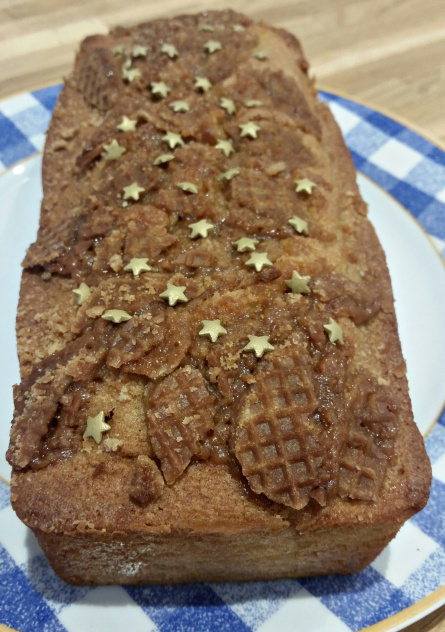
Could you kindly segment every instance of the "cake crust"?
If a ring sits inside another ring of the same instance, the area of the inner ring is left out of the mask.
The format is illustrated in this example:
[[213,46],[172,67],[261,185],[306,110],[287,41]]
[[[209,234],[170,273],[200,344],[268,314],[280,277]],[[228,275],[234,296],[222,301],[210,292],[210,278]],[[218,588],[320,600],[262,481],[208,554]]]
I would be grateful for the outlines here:
[[25,257],[16,330],[22,382],[15,390],[15,410],[8,459],[13,468],[11,499],[18,516],[33,530],[55,570],[69,583],[163,583],[252,580],[357,571],[371,562],[409,517],[426,505],[432,472],[412,413],[386,261],[357,188],[352,160],[328,108],[318,101],[300,45],[292,35],[228,10],[153,22],[85,39],[54,111],[43,156],[43,198],[38,238]]

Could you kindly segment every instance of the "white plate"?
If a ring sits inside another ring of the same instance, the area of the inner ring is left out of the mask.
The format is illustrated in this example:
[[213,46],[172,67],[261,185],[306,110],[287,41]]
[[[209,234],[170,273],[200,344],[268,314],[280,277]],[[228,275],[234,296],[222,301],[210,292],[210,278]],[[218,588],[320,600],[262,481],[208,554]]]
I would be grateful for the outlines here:
[[[442,334],[445,305],[445,267],[428,236],[408,212],[385,191],[366,177],[359,175],[358,180],[363,197],[369,204],[370,216],[386,253],[392,279],[403,350],[408,366],[408,375],[415,418],[420,429],[425,435],[441,411],[445,398],[445,383],[443,379],[443,359],[445,355],[445,338]],[[2,419],[0,438],[0,455],[7,449],[9,421],[12,416],[12,385],[19,380],[14,327],[20,280],[20,263],[29,244],[35,239],[38,223],[41,194],[40,174],[42,157],[36,156],[18,165],[0,177],[0,276],[2,325],[0,329],[0,395]],[[135,624],[135,629],[150,630],[150,621],[121,587],[94,589],[79,600],[74,612],[69,605],[59,617],[70,630],[66,616],[80,624],[86,620],[98,622],[90,630],[100,630],[100,620],[113,632],[121,628],[122,616]],[[302,588],[297,592],[284,595],[285,606],[266,620],[260,630],[296,630],[294,617],[296,610],[303,617],[298,625],[299,632],[345,632],[348,628],[319,601]],[[419,544],[417,530],[408,523],[372,566],[396,584],[410,573],[416,562],[416,556],[428,557],[431,544],[426,536]],[[26,548],[37,556],[34,540],[9,509],[6,515],[12,540],[9,549],[17,564],[26,565]],[[274,597],[259,583],[256,607]],[[227,603],[231,603],[230,585],[222,585],[213,589]],[[9,479],[9,467],[0,457],[0,475]],[[388,632],[394,632],[405,626],[409,621],[384,628]],[[251,584],[248,595],[256,597]],[[232,608],[237,612],[237,601]]]

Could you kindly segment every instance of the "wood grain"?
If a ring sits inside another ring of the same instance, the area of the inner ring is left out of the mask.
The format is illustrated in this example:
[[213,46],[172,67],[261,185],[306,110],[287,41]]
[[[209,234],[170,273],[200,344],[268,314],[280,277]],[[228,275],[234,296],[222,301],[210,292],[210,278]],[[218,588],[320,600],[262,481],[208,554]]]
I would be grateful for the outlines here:
[[[262,19],[291,30],[301,39],[319,84],[329,89],[340,91],[412,121],[427,133],[445,142],[445,0],[282,0],[244,0],[242,10],[255,19]],[[211,3],[206,0],[165,0],[158,2],[143,0],[0,0],[0,62],[2,70],[0,78],[0,98],[60,81],[71,67],[75,50],[80,40],[88,34],[106,31],[117,24],[130,25],[141,21],[185,12],[227,7],[227,2],[215,0]]]
[[404,628],[403,632],[444,632],[445,628],[445,606],[442,607],[419,621],[405,628]]
[[[254,19],[267,21],[290,30],[301,40],[319,85],[351,96],[401,117],[445,144],[445,0],[243,0],[242,10]],[[218,9],[236,5],[221,1],[165,0],[161,2],[142,0],[0,0],[0,65],[0,99],[58,82],[70,71],[79,41],[89,34],[104,32],[116,25],[131,25],[146,20],[189,12],[202,11],[210,7]],[[445,632],[445,611],[445,607],[406,628],[404,632]]]

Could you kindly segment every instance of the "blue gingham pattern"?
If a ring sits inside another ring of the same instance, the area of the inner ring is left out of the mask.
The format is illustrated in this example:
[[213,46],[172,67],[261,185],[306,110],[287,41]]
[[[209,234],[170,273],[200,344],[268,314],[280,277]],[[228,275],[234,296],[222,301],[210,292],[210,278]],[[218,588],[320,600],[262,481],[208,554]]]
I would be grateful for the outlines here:
[[[390,546],[390,554],[386,551],[369,567],[357,575],[325,577],[244,584],[201,584],[172,587],[160,586],[123,587],[71,587],[53,574],[33,535],[18,521],[10,506],[8,485],[0,482],[0,622],[23,632],[77,632],[81,630],[120,630],[130,626],[132,632],[212,631],[251,632],[293,631],[306,632],[355,632],[384,619],[412,605],[445,584],[445,412],[425,441],[433,467],[433,482],[430,500],[426,508],[405,525]],[[441,252],[445,256],[445,152],[402,125],[371,109],[335,95],[324,92],[319,96],[329,104],[341,128],[357,168],[383,187],[406,207],[430,234]],[[61,86],[55,86],[0,102],[0,171],[42,149],[46,129]]]

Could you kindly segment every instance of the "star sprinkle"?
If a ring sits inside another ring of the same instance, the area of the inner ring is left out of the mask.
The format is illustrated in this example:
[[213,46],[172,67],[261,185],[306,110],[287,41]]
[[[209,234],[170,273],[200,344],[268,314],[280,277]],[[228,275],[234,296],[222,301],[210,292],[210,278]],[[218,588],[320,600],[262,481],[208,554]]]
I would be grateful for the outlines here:
[[153,162],[153,165],[157,166],[160,165],[164,164],[174,159],[175,158],[174,154],[166,153],[168,154],[163,154],[158,156]]
[[218,176],[218,180],[224,180],[229,181],[235,176],[240,174],[240,170],[237,168],[231,168]]
[[256,52],[251,56],[259,60],[265,60],[269,58],[269,54],[265,51],[258,51]]
[[198,25],[198,30],[201,31],[205,31],[212,32],[216,29],[214,27],[208,24],[202,23]]
[[224,140],[218,139],[218,141],[216,145],[215,146],[216,149],[220,149],[224,154],[227,158],[232,152],[233,154],[235,151],[233,147],[232,142],[229,140]]
[[162,138],[162,140],[166,142],[172,150],[173,149],[178,145],[183,146],[185,145],[185,143],[180,134],[178,134],[171,132],[167,132]]
[[111,322],[116,323],[126,322],[133,317],[124,310],[114,309],[110,309],[112,310],[107,310],[102,314],[102,318]]
[[215,226],[204,219],[198,222],[190,224],[189,227],[192,231],[190,237],[193,239],[199,237],[207,238],[209,230]]
[[250,260],[246,261],[246,265],[250,265],[255,267],[256,271],[259,272],[266,266],[272,266],[273,264],[268,258],[267,253],[258,253],[251,254]]
[[154,95],[158,95],[163,98],[167,97],[169,92],[170,92],[170,88],[163,82],[151,82],[150,86],[152,94]]
[[231,99],[224,97],[220,99],[220,107],[221,107],[226,110],[226,112],[230,115],[232,115],[236,113],[236,107],[234,101]]
[[244,237],[234,242],[232,242],[232,245],[236,247],[238,252],[254,251],[256,249],[256,245],[260,242],[259,241],[251,238],[245,237]]
[[113,138],[111,144],[103,146],[106,152],[106,160],[117,160],[122,154],[126,152],[126,148],[122,146]]
[[297,216],[293,216],[292,218],[288,220],[288,223],[291,224],[298,233],[308,235],[308,225],[306,221]]
[[124,196],[124,200],[127,200],[131,198],[136,201],[138,201],[140,197],[140,195],[139,194],[144,192],[146,190],[142,187],[139,187],[137,183],[133,182],[132,184],[128,186],[123,188]]
[[121,55],[123,54],[124,50],[124,46],[122,45],[118,45],[112,48],[112,53],[114,56]]
[[232,24],[232,29],[236,32],[243,32],[245,31],[245,27],[240,24],[234,24],[233,26]]
[[310,288],[308,287],[308,283],[312,277],[308,276],[301,276],[297,271],[293,270],[291,279],[285,281],[286,285],[292,290],[292,293],[296,293],[305,294],[310,293]]
[[303,191],[309,193],[307,194],[311,194],[314,187],[316,187],[316,183],[307,178],[305,178],[298,180],[293,181],[296,185],[296,192],[298,193]]
[[244,102],[244,104],[245,106],[250,108],[253,107],[259,107],[263,105],[263,103],[261,100],[257,100],[251,99],[253,100],[248,100]]
[[171,60],[179,55],[177,48],[173,44],[164,43],[161,48],[161,53],[164,54],[168,55]]
[[145,46],[137,45],[138,46],[134,46],[131,52],[132,57],[134,58],[147,56],[148,50],[149,49]]
[[188,182],[179,182],[181,183],[177,183],[177,186],[183,190],[183,191],[195,194],[198,193],[198,189],[196,185],[192,183]]
[[200,336],[208,335],[213,343],[217,341],[219,336],[222,335],[227,334],[227,330],[222,326],[220,320],[202,320],[201,323],[203,327],[199,333]]
[[219,50],[222,50],[222,46],[220,42],[215,40],[209,40],[204,44],[204,48],[207,52],[211,54]]
[[184,293],[186,286],[176,286],[172,284],[167,283],[167,289],[162,293],[159,296],[168,300],[169,306],[174,306],[178,302],[188,302],[188,300]]
[[334,343],[337,342],[340,344],[343,344],[343,333],[342,329],[334,319],[330,318],[328,324],[323,325],[324,329],[328,332],[330,342]]
[[177,113],[180,112],[188,112],[190,109],[190,105],[185,101],[178,100],[170,103],[169,106],[173,111]]
[[194,88],[197,90],[201,90],[205,92],[209,91],[212,87],[211,83],[207,78],[203,77],[196,77],[195,79]]
[[86,283],[82,282],[79,287],[71,291],[77,295],[77,299],[78,305],[82,305],[89,297],[91,293],[91,289],[89,287]]
[[142,74],[140,70],[135,68],[136,69],[130,69],[131,62],[132,61],[128,60],[123,64],[122,69],[122,78],[130,83],[135,79],[142,76]]
[[87,417],[87,426],[85,431],[83,435],[83,440],[91,436],[98,445],[101,442],[102,434],[110,430],[111,426],[105,422],[105,416],[103,411],[101,411],[94,417]]
[[248,335],[249,343],[241,351],[253,351],[257,358],[262,358],[265,352],[274,350],[274,348],[269,342],[269,336],[262,336]]
[[149,258],[132,258],[128,264],[124,267],[124,271],[129,271],[133,272],[134,277],[138,277],[143,272],[148,272],[152,270],[152,267],[147,263]]
[[257,133],[261,128],[253,122],[249,121],[248,123],[239,125],[240,129],[242,130],[241,133],[241,137],[245,137],[247,136],[251,138],[257,138]]
[[137,123],[137,120],[131,119],[126,116],[123,116],[121,122],[117,127],[118,130],[126,132],[127,131],[135,131]]

